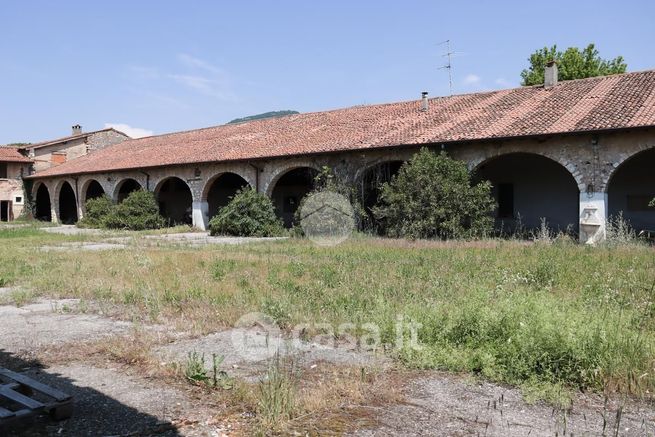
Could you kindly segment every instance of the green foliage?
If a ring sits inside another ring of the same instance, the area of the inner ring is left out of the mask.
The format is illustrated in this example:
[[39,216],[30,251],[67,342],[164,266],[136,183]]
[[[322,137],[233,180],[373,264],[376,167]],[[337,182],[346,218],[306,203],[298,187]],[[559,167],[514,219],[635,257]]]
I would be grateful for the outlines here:
[[491,185],[487,181],[472,185],[471,174],[464,163],[449,158],[445,152],[437,154],[424,148],[401,167],[397,175],[382,186],[379,205],[374,208],[374,213],[379,220],[383,221],[388,235],[393,237],[420,238],[424,239],[439,238],[444,239],[482,237],[491,233],[493,222],[491,215],[496,205],[491,195]]
[[655,198],[654,199],[653,198],[649,204],[649,207],[651,207],[655,208]]
[[534,52],[529,58],[530,66],[521,72],[522,86],[543,84],[545,67],[548,61],[557,61],[559,80],[567,80],[626,73],[627,65],[621,55],[609,61],[601,58],[593,43],[582,50],[576,47],[571,47],[562,52],[557,50],[557,46],[545,47]]
[[279,111],[272,111],[255,115],[234,119],[226,124],[236,124],[251,121],[262,119],[271,118],[281,117],[289,115],[299,114],[299,111],[287,110],[283,110]]
[[[313,195],[326,192],[339,194],[345,198],[353,209],[355,226],[359,229],[367,215],[359,199],[356,188],[351,184],[345,183],[344,178],[334,173],[333,169],[324,165],[314,179],[313,190],[305,195],[295,213],[294,223],[299,224],[302,218],[301,216],[303,209],[308,199]],[[303,236],[303,231],[301,226],[294,226],[293,233],[298,236]],[[334,216],[337,219],[342,217]]]
[[115,206],[111,199],[106,195],[102,195],[102,196],[88,200],[85,205],[86,211],[82,219],[78,221],[77,225],[78,227],[97,228],[104,228],[105,226],[104,219],[112,213]]
[[225,358],[216,354],[212,354],[212,369],[210,373],[205,367],[205,356],[195,351],[188,353],[187,360],[183,368],[184,375],[187,380],[193,384],[198,385],[205,385],[212,388],[232,389],[234,382],[232,378],[228,376],[227,372],[217,369]]
[[33,181],[28,179],[23,179],[23,188],[24,204],[23,211],[21,215],[22,218],[33,219],[36,206],[35,202],[32,195],[33,185]]
[[84,218],[78,222],[78,226],[83,227],[94,227],[110,229],[139,230],[158,229],[165,226],[165,220],[159,213],[159,209],[154,194],[145,190],[140,190],[130,193],[126,199],[119,204],[114,204],[106,195],[87,201],[86,206],[86,214]]
[[227,205],[221,208],[216,215],[210,220],[209,225],[211,235],[225,235],[255,237],[265,237],[282,235],[284,231],[281,221],[276,215],[274,207],[270,199],[265,195],[254,190],[250,187],[244,187],[237,192]]
[[258,397],[257,414],[261,426],[268,430],[277,428],[281,422],[292,419],[296,403],[297,379],[293,363],[286,363],[282,362],[277,354],[268,370],[266,377],[260,381]]
[[112,229],[139,230],[158,229],[164,227],[166,223],[165,219],[159,214],[159,207],[153,193],[145,190],[138,190],[129,194],[127,198],[115,206],[111,212],[104,220],[105,227]]

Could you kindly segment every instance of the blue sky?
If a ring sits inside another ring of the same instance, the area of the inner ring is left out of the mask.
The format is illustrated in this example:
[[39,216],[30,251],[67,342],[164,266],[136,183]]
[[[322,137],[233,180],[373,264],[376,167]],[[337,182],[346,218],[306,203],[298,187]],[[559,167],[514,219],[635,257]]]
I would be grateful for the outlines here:
[[222,124],[234,118],[272,110],[291,109],[303,112],[418,98],[424,89],[432,96],[449,94],[447,72],[438,68],[446,62],[439,42],[449,39],[458,55],[453,58],[454,93],[519,86],[519,74],[531,52],[545,45],[582,46],[595,41],[603,57],[625,56],[630,71],[655,68],[655,25],[655,1],[447,1],[231,1],[33,1],[3,0],[0,6],[2,36],[0,44],[0,143],[38,141],[68,135],[72,124],[80,123],[86,131],[116,124],[135,134],[162,133]]

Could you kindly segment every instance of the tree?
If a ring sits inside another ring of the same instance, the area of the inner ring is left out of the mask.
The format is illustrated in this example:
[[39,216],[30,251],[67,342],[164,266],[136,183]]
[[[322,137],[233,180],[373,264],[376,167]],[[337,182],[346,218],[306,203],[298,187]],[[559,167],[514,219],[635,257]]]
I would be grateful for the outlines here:
[[544,84],[544,68],[548,62],[553,60],[557,62],[559,79],[567,80],[626,73],[627,65],[621,55],[611,60],[606,60],[601,58],[593,43],[582,50],[576,47],[571,47],[562,52],[557,50],[557,46],[545,47],[534,52],[529,59],[530,67],[521,71],[522,85],[526,86]]
[[439,238],[443,239],[481,237],[491,233],[493,223],[492,214],[495,208],[495,202],[491,195],[491,184],[486,181],[473,185],[471,175],[465,163],[449,158],[445,152],[438,154],[424,148],[409,161],[403,164],[396,176],[389,182],[382,185],[379,205],[373,209],[377,218],[383,221],[388,235],[393,237],[422,238]]
[[249,187],[239,189],[227,205],[219,209],[218,213],[210,220],[209,225],[211,235],[225,235],[251,237],[269,237],[282,235],[284,231],[281,221],[275,214],[275,209],[269,197]]
[[[130,193],[126,199],[110,208],[104,218],[101,218],[101,226],[111,229],[138,230],[158,229],[165,227],[166,223],[165,219],[160,215],[157,201],[153,193],[149,191],[141,189]],[[100,201],[101,204],[105,201]]]

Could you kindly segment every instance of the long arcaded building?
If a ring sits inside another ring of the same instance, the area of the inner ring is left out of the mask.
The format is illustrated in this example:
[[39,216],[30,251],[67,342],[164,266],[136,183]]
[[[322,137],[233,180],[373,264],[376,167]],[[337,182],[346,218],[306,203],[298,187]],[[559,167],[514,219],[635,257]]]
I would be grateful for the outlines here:
[[104,193],[119,202],[131,191],[140,188],[154,191],[164,215],[176,222],[190,221],[195,227],[206,229],[208,221],[238,188],[247,184],[270,197],[288,225],[302,196],[310,190],[314,173],[324,166],[330,166],[340,177],[361,189],[367,207],[376,200],[375,182],[387,178],[421,147],[446,151],[451,157],[465,161],[478,178],[491,180],[498,203],[497,226],[511,229],[519,220],[524,227],[537,227],[543,218],[551,228],[579,233],[582,242],[603,238],[608,217],[621,213],[638,230],[655,228],[655,209],[648,204],[655,196],[655,70],[579,80],[558,82],[556,66],[547,68],[545,85],[386,104],[364,106],[232,124],[135,139],[115,138],[115,144],[105,145],[73,159],[67,159],[29,176],[37,216],[57,222],[73,222],[83,215],[85,200]]

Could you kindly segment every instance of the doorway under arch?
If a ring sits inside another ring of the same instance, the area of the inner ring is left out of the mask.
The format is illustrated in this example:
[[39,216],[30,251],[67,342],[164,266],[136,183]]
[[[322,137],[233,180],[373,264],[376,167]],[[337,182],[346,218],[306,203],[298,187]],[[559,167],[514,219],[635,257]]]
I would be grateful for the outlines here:
[[116,201],[119,203],[129,196],[129,194],[135,191],[142,189],[142,186],[135,179],[129,178],[121,181],[118,186],[116,193]]
[[271,198],[274,206],[278,215],[283,221],[285,227],[290,228],[294,225],[294,220],[295,214],[303,198],[314,189],[315,181],[318,171],[310,167],[300,167],[290,170],[285,173],[277,180],[272,191]]
[[236,173],[226,172],[217,176],[207,184],[203,198],[208,202],[208,220],[215,216],[220,208],[228,204],[231,199],[240,189],[249,185],[245,179]]
[[565,167],[553,160],[540,155],[528,153],[511,153],[492,158],[480,164],[476,170],[474,177],[478,180],[488,180],[493,184],[492,193],[497,202],[496,217],[496,228],[498,232],[509,233],[535,230],[539,228],[543,219],[551,230],[577,234],[579,225],[579,189],[575,179]]
[[365,169],[357,182],[358,186],[360,200],[367,215],[368,216],[364,218],[365,222],[361,224],[364,229],[378,233],[384,233],[384,225],[373,215],[373,208],[378,204],[381,191],[381,186],[385,183],[391,181],[392,177],[396,175],[404,161],[394,160],[375,164]]
[[155,195],[159,205],[160,213],[168,222],[170,226],[179,225],[192,225],[192,193],[187,183],[178,177],[168,177],[159,183],[155,190]]
[[607,186],[608,204],[608,215],[611,219],[621,215],[637,232],[645,230],[655,231],[655,207],[649,205],[655,198],[655,174],[653,170],[655,166],[655,148],[653,148],[636,154],[625,161],[615,170],[610,179]]
[[59,219],[62,224],[73,224],[78,221],[77,204],[75,193],[69,182],[64,181],[60,189],[59,196]]
[[44,183],[41,183],[38,188],[36,192],[35,203],[35,219],[48,222],[52,221],[52,215],[51,200],[49,191],[47,187]]

